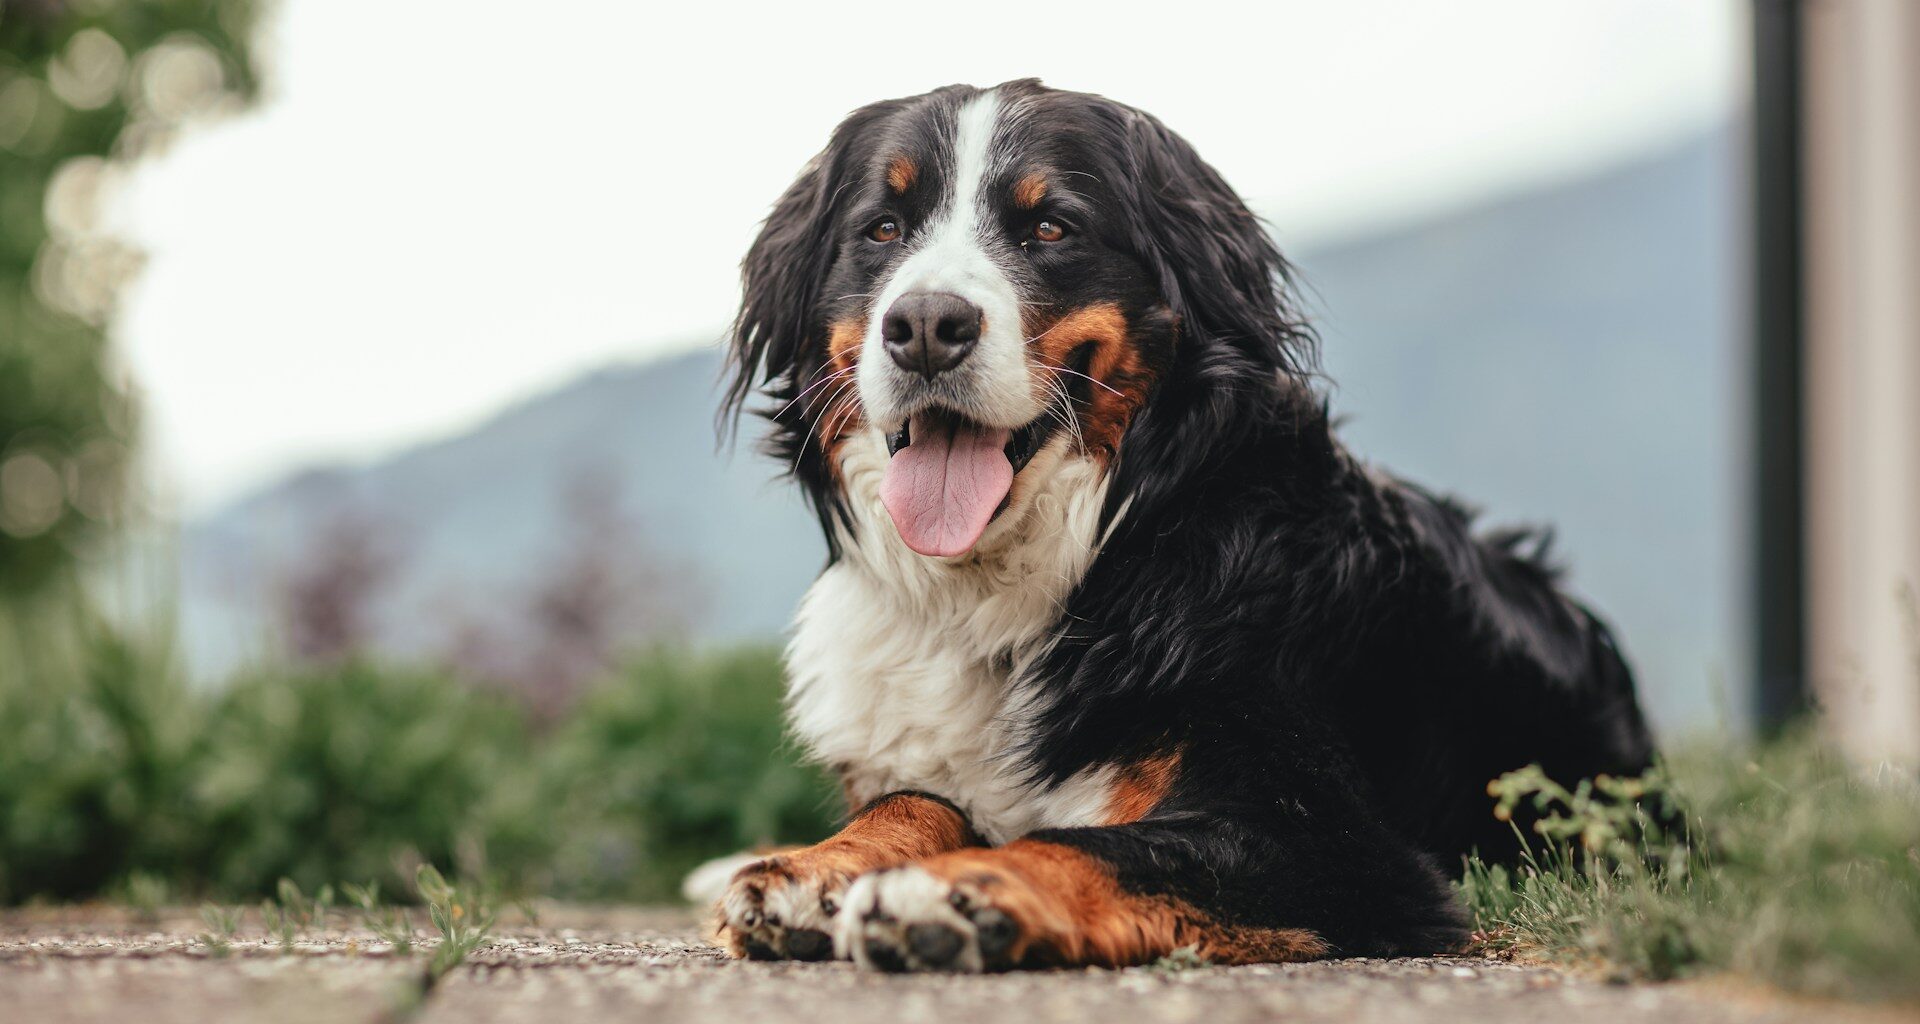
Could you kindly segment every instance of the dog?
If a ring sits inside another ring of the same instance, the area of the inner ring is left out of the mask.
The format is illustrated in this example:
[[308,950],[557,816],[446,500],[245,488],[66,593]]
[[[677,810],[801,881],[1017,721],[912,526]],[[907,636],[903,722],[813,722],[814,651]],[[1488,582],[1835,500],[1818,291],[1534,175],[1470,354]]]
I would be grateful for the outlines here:
[[1466,854],[1512,858],[1517,829],[1493,816],[1488,780],[1534,762],[1558,780],[1641,773],[1654,755],[1629,670],[1605,623],[1561,590],[1535,533],[1475,533],[1468,508],[1360,462],[1336,441],[1316,369],[1317,341],[1295,306],[1290,270],[1261,221],[1190,145],[1152,116],[1109,99],[1020,80],[985,89],[954,86],[853,111],[773,207],[743,263],[743,301],[732,333],[723,430],[751,403],[770,421],[768,445],[808,497],[827,539],[829,562],[802,599],[787,655],[789,724],[806,750],[840,777],[852,816],[838,835],[742,867],[716,903],[717,937],[737,957],[840,959],[887,971],[1142,964],[1186,946],[1218,964],[1428,954],[1460,947],[1468,927],[1448,882]]

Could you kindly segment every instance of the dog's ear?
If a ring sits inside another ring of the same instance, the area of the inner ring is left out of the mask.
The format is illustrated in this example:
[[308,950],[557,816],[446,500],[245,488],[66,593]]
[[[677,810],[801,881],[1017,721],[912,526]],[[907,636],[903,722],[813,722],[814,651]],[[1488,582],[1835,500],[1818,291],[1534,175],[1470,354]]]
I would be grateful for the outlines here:
[[827,147],[811,160],[775,204],[742,263],[743,300],[731,333],[726,392],[719,413],[722,434],[729,433],[746,401],[757,389],[780,401],[790,400],[825,360],[824,345],[819,343],[819,297],[836,255],[837,243],[834,233],[839,204],[847,199],[847,178],[862,134],[896,105],[885,102],[857,110],[837,127]]
[[742,263],[742,303],[733,326],[727,367],[729,376],[719,418],[723,434],[731,431],[746,400],[763,385],[776,394],[797,378],[802,352],[814,330],[816,299],[832,258],[830,173],[832,146],[812,159],[775,204]]
[[1144,255],[1158,277],[1161,291],[1179,321],[1184,344],[1227,344],[1258,364],[1295,375],[1312,371],[1315,340],[1288,295],[1290,270],[1265,226],[1222,178],[1187,142],[1150,115],[1129,108],[1124,111],[1124,149],[1132,166],[1125,182],[1136,251]]
[[794,377],[796,365],[814,327],[816,300],[832,259],[830,174],[832,147],[813,158],[775,204],[742,263],[742,303],[733,327],[728,364],[731,375],[722,407],[723,424],[730,424],[754,389],[769,384],[775,392]]

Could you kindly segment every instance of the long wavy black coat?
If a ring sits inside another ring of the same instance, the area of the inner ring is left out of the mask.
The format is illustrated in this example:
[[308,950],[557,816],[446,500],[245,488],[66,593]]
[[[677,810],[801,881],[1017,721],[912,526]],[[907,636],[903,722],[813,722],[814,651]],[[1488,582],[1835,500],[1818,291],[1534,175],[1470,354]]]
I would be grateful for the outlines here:
[[[1559,588],[1540,541],[1521,531],[1478,535],[1464,507],[1360,463],[1336,441],[1313,371],[1313,339],[1289,301],[1289,270],[1262,224],[1185,142],[1148,115],[1100,97],[1047,89],[1029,80],[985,91],[959,87],[856,111],[778,205],[747,260],[730,411],[758,390],[771,398],[772,446],[814,501],[838,564],[853,546],[898,542],[856,514],[865,498],[848,493],[847,452],[908,425],[870,390],[860,359],[883,359],[876,300],[914,256],[914,226],[947,224],[940,204],[963,192],[992,226],[969,240],[1018,292],[1032,374],[1058,373],[1060,408],[1015,429],[1007,451],[1016,466],[1051,443],[1098,460],[1106,479],[1098,548],[1030,652],[987,652],[1013,665],[1003,712],[1019,725],[1003,763],[1037,794],[1157,765],[1149,797],[1134,814],[1031,832],[1005,848],[956,851],[993,834],[966,794],[845,765],[851,793],[863,807],[836,841],[748,868],[721,905],[721,929],[737,952],[794,957],[833,949],[871,966],[912,968],[1138,960],[1183,937],[1224,959],[1276,959],[1308,953],[1405,954],[1452,948],[1466,931],[1446,878],[1471,850],[1499,859],[1515,853],[1514,825],[1495,819],[1485,786],[1500,773],[1537,762],[1559,781],[1645,770],[1654,753],[1627,667],[1606,625]],[[997,112],[977,194],[963,178],[966,112],[991,101]],[[899,401],[970,417],[964,394],[929,376]],[[951,888],[953,909],[915,910],[905,887],[916,869]],[[1047,356],[1032,333],[1064,322],[1099,324]],[[861,369],[860,393],[822,385]],[[961,944],[910,938],[955,932]]]

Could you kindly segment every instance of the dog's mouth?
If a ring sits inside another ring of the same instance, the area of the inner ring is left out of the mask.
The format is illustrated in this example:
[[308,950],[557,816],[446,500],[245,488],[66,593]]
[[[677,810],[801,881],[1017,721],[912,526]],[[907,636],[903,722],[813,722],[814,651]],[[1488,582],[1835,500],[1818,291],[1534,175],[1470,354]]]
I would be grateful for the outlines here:
[[1014,430],[984,426],[948,409],[928,409],[913,415],[886,439],[890,455],[882,487],[882,501],[907,546],[923,555],[950,557],[968,552],[1008,501],[1014,476],[1029,462],[1039,443],[1038,422]]
[[918,554],[950,558],[971,550],[993,519],[1008,507],[1014,477],[1030,463],[1062,418],[1052,406],[1038,418],[1016,429],[987,427],[949,409],[931,408],[914,414],[886,437],[889,459],[880,496],[902,539]]

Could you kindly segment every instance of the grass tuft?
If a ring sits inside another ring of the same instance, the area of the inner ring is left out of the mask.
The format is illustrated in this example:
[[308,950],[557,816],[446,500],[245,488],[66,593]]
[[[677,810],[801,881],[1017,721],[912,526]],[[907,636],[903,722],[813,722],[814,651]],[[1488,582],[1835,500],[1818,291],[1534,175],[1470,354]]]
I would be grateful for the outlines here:
[[382,903],[378,880],[364,885],[345,883],[341,888],[349,901],[359,908],[363,925],[379,939],[387,944],[394,955],[403,958],[413,955],[414,927],[410,913],[406,909]]
[[240,924],[241,910],[237,907],[223,907],[209,902],[201,907],[200,915],[208,930],[199,934],[198,941],[207,948],[212,958],[223,959],[230,955],[232,950],[231,941]]
[[[1525,802],[1544,814],[1517,869],[1470,860],[1459,888],[1475,919],[1477,946],[1491,952],[1589,965],[1621,980],[1664,980],[1724,969],[1808,995],[1882,999],[1920,998],[1920,800],[1914,775],[1889,769],[1860,773],[1809,733],[1801,732],[1747,752],[1719,744],[1681,748],[1650,776],[1631,780],[1599,779],[1568,791],[1533,767],[1503,776],[1488,788],[1507,817]],[[1661,828],[1646,813],[1665,805],[1683,810],[1682,824]]]
[[436,980],[450,970],[460,965],[475,951],[488,943],[495,916],[489,896],[482,887],[450,883],[432,865],[421,865],[416,876],[416,887],[423,901],[427,904],[430,920],[440,934],[441,941],[434,951],[428,967],[429,975]]
[[1148,968],[1154,972],[1174,973],[1205,968],[1212,966],[1211,962],[1199,954],[1197,945],[1186,945],[1158,958]]

